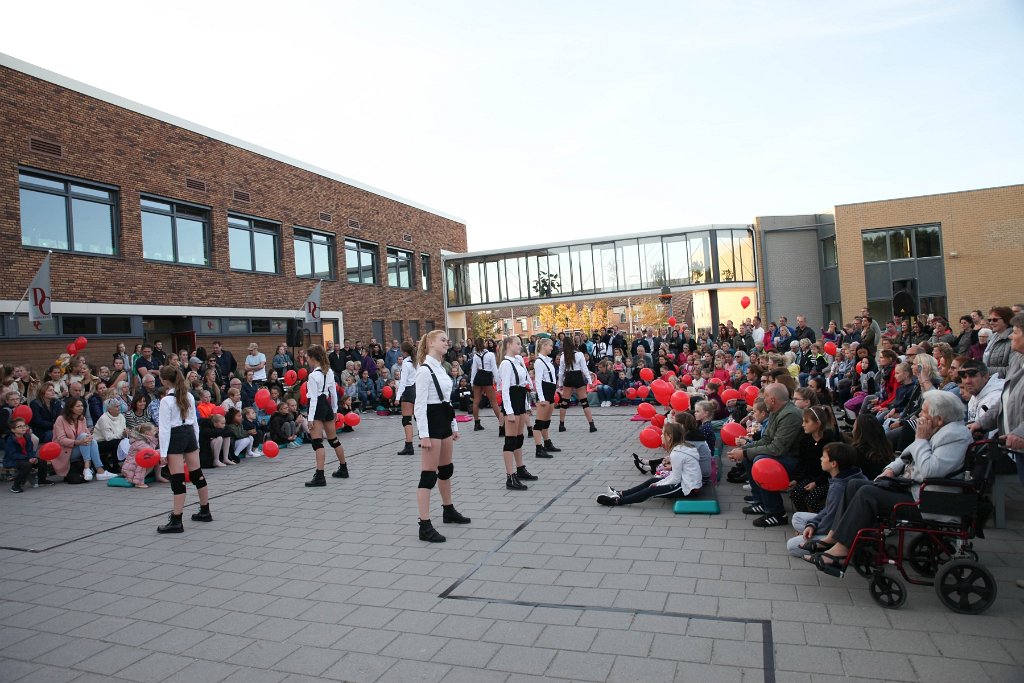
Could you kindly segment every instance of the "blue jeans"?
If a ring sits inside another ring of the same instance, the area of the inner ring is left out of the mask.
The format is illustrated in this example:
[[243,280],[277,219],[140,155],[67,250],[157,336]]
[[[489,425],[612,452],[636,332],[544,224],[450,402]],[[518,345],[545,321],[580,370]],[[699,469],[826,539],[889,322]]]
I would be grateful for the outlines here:
[[79,459],[83,460],[87,464],[91,461],[94,468],[100,469],[104,468],[100,455],[98,446],[95,440],[87,444],[82,444],[74,446],[71,453],[70,460],[75,461]]
[[[766,514],[784,514],[785,510],[783,501],[782,492],[772,492],[766,491],[759,486],[751,474],[749,481],[751,488],[751,495],[761,503],[765,510]],[[791,479],[796,473],[798,462],[796,458],[785,456],[777,457],[766,455],[759,455],[753,459],[752,464],[763,458],[773,458],[783,465]]]
[[606,385],[601,384],[597,388],[597,393],[601,402],[608,401],[617,401],[621,393]]

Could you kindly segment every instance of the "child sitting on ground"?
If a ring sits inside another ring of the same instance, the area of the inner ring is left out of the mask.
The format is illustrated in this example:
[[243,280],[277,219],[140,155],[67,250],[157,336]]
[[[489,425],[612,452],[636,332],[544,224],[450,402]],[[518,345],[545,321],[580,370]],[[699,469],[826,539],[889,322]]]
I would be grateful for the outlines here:
[[200,420],[200,459],[204,467],[222,467],[235,464],[229,459],[231,438],[225,429],[225,416],[218,414],[212,414],[208,420]]
[[121,467],[121,476],[132,484],[136,488],[149,488],[145,481],[151,471],[155,473],[156,481],[160,483],[165,483],[169,481],[162,477],[160,471],[162,465],[166,464],[166,459],[161,457],[159,464],[151,468],[146,468],[139,465],[136,460],[136,456],[141,450],[148,449],[159,450],[159,442],[157,428],[152,423],[145,423],[129,434],[130,444],[127,456]]
[[47,480],[47,466],[45,462],[38,458],[34,442],[29,432],[29,426],[22,417],[11,417],[8,424],[10,433],[5,443],[4,467],[15,471],[11,493],[22,493],[24,484],[28,481],[33,466],[37,467],[37,476],[36,485],[50,486],[54,483]]
[[269,421],[269,432],[270,436],[281,448],[294,448],[298,446],[295,444],[296,438],[296,423],[291,417],[287,403],[281,402]]
[[607,493],[598,496],[597,503],[608,506],[625,505],[641,502],[651,497],[674,498],[684,497],[701,488],[702,480],[698,452],[692,444],[687,441],[685,429],[682,424],[672,421],[665,424],[663,428],[662,441],[663,448],[670,453],[669,458],[671,474],[665,478],[654,477],[635,487],[621,491],[609,487]]
[[259,457],[263,454],[261,447],[266,435],[266,430],[258,423],[256,409],[250,406],[243,409],[242,414],[242,426],[246,435],[253,438],[254,447],[249,457]]
[[[344,416],[353,411],[352,404],[353,398],[346,394],[341,400],[340,398],[338,414]],[[352,432],[354,431],[353,427],[345,423],[343,427],[339,430],[342,432]],[[351,379],[347,381],[350,385],[354,386],[354,385]]]
[[854,465],[859,455],[853,447],[841,442],[833,442],[825,445],[821,459],[821,469],[830,477],[824,509],[817,514],[809,512],[795,512],[792,517],[792,524],[798,534],[787,541],[787,549],[791,555],[807,558],[817,552],[827,551],[833,545],[824,540],[836,521],[837,513],[845,494],[846,487],[849,481],[867,479],[860,469]]
[[225,419],[227,438],[232,442],[231,451],[229,458],[229,462],[238,463],[241,457],[252,457],[254,438],[247,433],[242,423],[243,421],[241,411],[231,407],[227,412]]
[[295,423],[296,435],[296,442],[299,446],[305,441],[309,441],[309,432],[307,419],[299,410],[298,402],[294,399],[287,399],[288,412],[291,420]]

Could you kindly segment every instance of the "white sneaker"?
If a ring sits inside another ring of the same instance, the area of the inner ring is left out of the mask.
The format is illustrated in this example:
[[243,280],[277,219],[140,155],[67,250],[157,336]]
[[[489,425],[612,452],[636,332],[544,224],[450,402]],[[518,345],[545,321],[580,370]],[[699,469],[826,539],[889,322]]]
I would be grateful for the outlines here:
[[92,481],[93,479],[93,473],[91,469],[87,468],[86,468],[83,473],[83,477],[85,481]]
[[608,488],[607,486],[607,492],[609,496],[615,498],[619,498],[620,496],[619,492],[609,486]]
[[249,454],[249,457],[255,458],[258,457],[262,457],[263,455],[262,449],[256,449]]
[[104,471],[103,473],[99,473],[95,475],[96,480],[101,481],[108,480],[113,478],[117,476],[117,475],[113,473],[108,471]]
[[742,489],[747,491],[751,490],[751,487],[749,483],[742,485]]

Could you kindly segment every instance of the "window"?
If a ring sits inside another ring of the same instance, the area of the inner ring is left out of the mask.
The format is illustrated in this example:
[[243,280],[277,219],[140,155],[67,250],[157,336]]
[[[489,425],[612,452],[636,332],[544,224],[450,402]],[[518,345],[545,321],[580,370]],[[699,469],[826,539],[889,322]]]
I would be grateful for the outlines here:
[[425,328],[427,332],[433,331],[435,328],[435,321],[431,320],[426,320],[425,323]]
[[698,284],[711,282],[713,278],[712,271],[710,240],[710,234],[705,232],[687,234],[688,251],[690,263],[689,276],[690,284]]
[[121,336],[132,336],[132,316],[60,315],[49,321],[30,322],[27,316],[18,315],[17,320],[17,331],[19,336],[56,336],[60,335],[71,336],[87,335],[92,336],[106,335]]
[[873,231],[862,233],[862,243],[864,259],[864,263],[883,262],[888,260],[886,233],[885,231]]
[[617,276],[619,289],[639,289],[641,285],[641,270],[639,247],[636,239],[616,241],[615,246],[617,254]]
[[912,258],[912,229],[903,228],[889,231],[889,256],[890,260],[896,260]]
[[294,228],[293,233],[293,244],[295,259],[295,273],[299,277],[331,279],[335,278],[334,257],[334,236],[301,228]]
[[199,321],[199,327],[198,334],[221,334],[222,325],[220,318],[201,318]]
[[349,283],[377,284],[377,264],[378,252],[375,244],[352,240],[345,240],[347,279]]
[[420,254],[421,280],[421,286],[423,291],[429,291],[431,288],[431,277],[430,256],[427,254]]
[[[413,343],[417,343],[419,339],[420,335],[420,326],[418,320],[410,320],[408,323],[409,331],[409,335],[412,339]],[[398,339],[402,339],[400,337]]]
[[68,335],[94,335],[98,333],[98,328],[96,316],[61,316],[63,334]]
[[946,296],[921,296],[920,301],[921,314],[932,314],[946,318],[947,317]]
[[392,248],[386,250],[387,261],[388,287],[411,288],[412,272],[412,254],[406,251]]
[[879,322],[880,327],[884,327],[886,321],[891,319],[893,314],[891,300],[883,300],[869,301],[868,304],[869,313],[873,319]]
[[230,266],[232,270],[266,273],[279,273],[279,226],[274,223],[240,216],[228,215]]
[[270,334],[271,330],[271,325],[270,320],[264,319],[252,319],[250,322],[250,331],[254,334]]
[[34,322],[30,321],[27,315],[19,315],[17,318],[17,331],[19,336],[33,336],[44,335],[53,336],[57,335],[57,318],[55,317],[48,321],[38,321]]
[[825,268],[830,268],[837,267],[838,263],[836,237],[832,236],[826,238],[821,241],[822,253],[822,263]]
[[835,321],[840,329],[843,324],[841,306],[841,302],[825,304],[826,319],[825,317],[825,326],[827,330],[829,321]]
[[[391,339],[402,341],[404,339],[403,334],[403,325],[402,321],[392,321],[391,330]],[[384,344],[384,340],[380,339],[381,343]]]
[[716,238],[718,254],[718,277],[720,282],[728,282],[737,280],[737,275],[734,260],[734,251],[731,231],[725,230],[718,230],[716,233]]
[[140,199],[143,240],[143,259],[206,266],[210,265],[209,256],[209,210],[204,208],[144,196]]
[[384,320],[372,320],[372,337],[379,342],[383,342],[384,334]]
[[118,196],[116,190],[97,186],[78,181],[22,171],[19,175],[22,239],[22,244],[26,246],[99,255],[115,255],[117,251],[117,208]]
[[249,333],[249,319],[228,319],[227,324],[227,332],[234,334],[245,334]]
[[104,335],[131,335],[131,318],[127,316],[122,316],[118,317],[112,316],[100,318],[100,333]]
[[942,255],[940,235],[940,227],[937,225],[915,227],[915,249],[917,258],[938,257]]

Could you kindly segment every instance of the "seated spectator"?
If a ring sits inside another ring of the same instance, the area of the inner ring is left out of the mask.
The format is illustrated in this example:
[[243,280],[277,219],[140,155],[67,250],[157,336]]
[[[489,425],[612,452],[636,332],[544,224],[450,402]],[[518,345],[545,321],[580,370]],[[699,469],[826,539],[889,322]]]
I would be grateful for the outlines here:
[[231,448],[231,434],[226,429],[225,415],[211,414],[208,419],[200,418],[200,436],[199,440],[201,464],[205,467],[224,467],[235,463],[230,460]]
[[[932,389],[926,392],[913,443],[882,472],[883,478],[901,477],[910,480],[909,490],[901,490],[897,487],[874,486],[870,480],[849,481],[836,516],[837,521],[822,542],[833,544],[830,550],[805,557],[820,569],[841,567],[853,541],[859,531],[872,525],[879,515],[888,514],[897,503],[911,503],[919,499],[920,484],[927,478],[948,478],[963,467],[965,454],[972,441],[971,433],[963,422],[963,405],[959,398],[950,393]],[[920,515],[915,507],[902,508],[903,517],[911,520],[920,519]]]
[[[958,371],[961,382],[962,391],[961,397],[968,397],[967,412],[967,420],[968,424],[976,422],[990,410],[994,409],[1000,402],[1000,398],[1006,381],[997,376],[992,376],[983,362],[975,360],[967,360]],[[992,429],[985,437],[990,438],[996,433],[997,429]]]
[[350,409],[359,409],[361,405],[359,399],[358,386],[354,377],[350,376],[344,380],[344,395],[349,401],[349,405]]
[[242,457],[253,457],[254,435],[248,433],[243,424],[243,416],[240,410],[231,407],[225,417],[226,431],[230,435],[231,451],[229,462],[238,463]]
[[826,379],[822,376],[815,376],[808,379],[808,387],[813,393],[816,398],[817,405],[832,406],[832,396],[826,384]]
[[972,346],[977,343],[977,333],[974,329],[974,323],[973,318],[969,315],[960,316],[959,323],[959,333],[952,344],[956,355],[966,356]]
[[262,444],[266,437],[267,430],[257,421],[256,409],[252,406],[248,406],[242,409],[242,426],[246,435],[252,437],[254,446],[249,453],[249,457],[258,457],[262,456]]
[[129,432],[138,432],[142,424],[152,424],[148,409],[149,403],[149,397],[143,392],[138,392],[132,399],[130,403],[129,410],[124,414],[126,427]]
[[824,447],[820,461],[820,468],[828,478],[826,502],[821,512],[795,512],[792,518],[792,523],[797,535],[787,541],[787,549],[792,556],[802,557],[831,548],[831,543],[823,542],[827,534],[832,528],[836,519],[836,514],[844,495],[848,482],[856,480],[868,480],[856,464],[857,455],[852,446],[839,442],[831,442]]
[[699,428],[697,420],[692,413],[682,411],[678,412],[672,411],[672,418],[684,428],[686,441],[697,449],[703,485],[707,485],[717,478],[717,461],[713,458],[711,445],[709,445]]
[[82,463],[82,476],[85,481],[104,480],[114,477],[113,473],[107,472],[100,457],[97,443],[87,427],[85,416],[85,404],[80,398],[72,397],[65,402],[61,414],[55,421],[53,427],[53,438],[62,448],[61,454],[53,461],[55,471],[60,474],[59,466],[67,473],[69,464]]
[[916,383],[911,365],[905,362],[895,364],[892,374],[894,389],[891,395],[884,400],[877,403],[874,415],[878,421],[885,423],[897,418],[909,404]]
[[367,370],[363,370],[357,386],[358,396],[362,412],[371,411],[377,402],[375,380],[371,378],[370,374]]
[[667,465],[671,472],[664,478],[656,477],[647,480],[638,486],[625,490],[616,490],[609,487],[607,494],[599,495],[596,502],[607,506],[626,505],[641,502],[651,497],[674,498],[685,497],[701,488],[702,478],[698,453],[694,445],[687,440],[684,425],[673,421],[665,424],[663,428],[662,443],[664,450],[670,453]]
[[212,402],[211,392],[208,390],[202,390],[200,393],[200,399],[196,406],[196,411],[199,418],[210,418],[213,414],[214,409],[218,406]]
[[597,377],[601,384],[597,386],[597,392],[601,407],[607,407],[611,406],[613,401],[617,402],[619,398],[620,394],[617,390],[618,383],[616,374],[612,369],[612,363],[606,359],[600,362]]
[[117,473],[120,469],[117,453],[118,446],[123,439],[127,437],[126,421],[125,416],[121,414],[120,403],[117,399],[111,398],[104,403],[105,411],[96,422],[93,433],[99,452],[100,458],[107,470]]
[[950,345],[954,344],[957,340],[943,318],[937,316],[932,321],[932,335],[928,341],[934,346],[943,343]]
[[923,406],[923,400],[924,393],[933,389],[941,389],[941,377],[938,372],[937,363],[931,355],[919,354],[914,357],[912,368],[916,382],[904,410],[893,420],[886,425],[886,434],[895,451],[900,451],[913,441],[916,430],[916,420]]
[[295,443],[297,437],[296,430],[297,426],[295,422],[291,417],[287,403],[281,402],[269,420],[269,432],[270,438],[278,444],[278,446],[286,448],[294,448],[298,446]]
[[46,443],[53,440],[53,429],[56,421],[63,409],[63,404],[57,398],[57,391],[51,382],[38,384],[38,396],[29,404],[33,414],[30,426],[34,435],[39,439],[40,443]]
[[295,399],[288,399],[286,402],[290,419],[295,423],[295,427],[297,439],[296,438],[297,445],[301,445],[305,441],[309,441],[309,431],[307,418],[300,412],[298,404]]
[[210,391],[212,403],[220,404],[223,399],[221,388],[222,383],[216,363],[214,359],[208,359],[207,366],[202,375],[203,379],[203,389]]
[[166,458],[161,457],[157,465],[150,468],[141,467],[136,460],[136,454],[145,449],[151,449],[159,451],[159,439],[156,426],[151,423],[140,424],[138,431],[132,433],[129,449],[121,469],[121,476],[132,484],[134,488],[149,488],[145,481],[150,472],[154,474],[157,482],[162,483],[169,483],[161,474],[161,469],[166,463]]
[[797,450],[797,463],[793,477],[794,484],[790,491],[790,498],[795,511],[817,513],[824,507],[827,491],[827,480],[821,466],[821,458],[824,448],[829,444],[840,440],[833,413],[829,407],[816,405],[803,410],[802,434],[799,440]]
[[107,385],[101,381],[96,384],[96,391],[86,398],[87,407],[92,424],[96,423],[104,413],[104,402],[113,396],[107,395]]
[[40,460],[28,426],[23,418],[11,418],[9,423],[10,435],[5,441],[5,454],[3,463],[4,467],[15,471],[11,493],[22,493],[24,484],[28,481],[33,467],[37,469],[36,486],[49,486],[55,484],[47,479],[47,468],[46,463]]
[[68,396],[68,384],[65,379],[63,372],[58,365],[52,365],[47,370],[45,379],[45,383],[50,384],[54,389],[56,398],[62,400]]
[[852,433],[852,443],[857,455],[856,465],[861,469],[868,478],[873,480],[879,476],[884,469],[895,458],[892,445],[886,436],[883,426],[872,415],[862,414],[854,422]]
[[221,406],[226,412],[232,409],[240,411],[243,407],[243,405],[239,389],[235,388],[229,388],[225,399],[221,402]]

